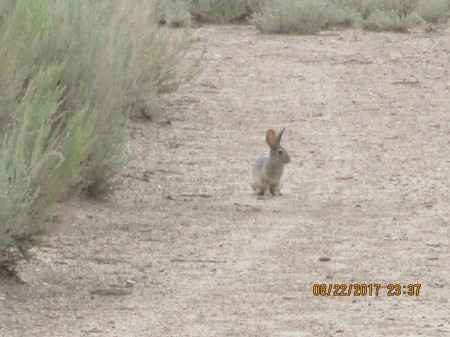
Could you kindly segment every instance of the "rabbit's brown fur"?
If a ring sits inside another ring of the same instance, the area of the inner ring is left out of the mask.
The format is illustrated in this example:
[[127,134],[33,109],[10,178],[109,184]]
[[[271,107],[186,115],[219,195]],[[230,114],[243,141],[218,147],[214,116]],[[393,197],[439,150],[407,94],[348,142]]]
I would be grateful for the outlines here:
[[281,138],[285,129],[284,128],[276,135],[275,131],[271,129],[266,132],[266,141],[270,148],[270,153],[268,157],[262,156],[251,166],[251,178],[250,183],[254,191],[258,195],[264,195],[269,192],[275,196],[281,195],[280,188],[280,182],[284,169],[284,165],[290,162],[290,158],[287,152],[280,144]]

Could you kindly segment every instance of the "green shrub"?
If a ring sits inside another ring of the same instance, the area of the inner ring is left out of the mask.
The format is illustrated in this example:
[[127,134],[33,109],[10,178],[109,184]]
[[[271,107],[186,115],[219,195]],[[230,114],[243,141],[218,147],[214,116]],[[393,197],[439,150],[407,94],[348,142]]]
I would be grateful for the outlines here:
[[170,26],[180,27],[181,26],[185,27],[191,24],[192,19],[198,23],[203,23],[226,24],[233,22],[243,22],[257,9],[259,4],[263,0],[171,0],[163,1],[153,0],[154,11],[154,22],[164,23]]
[[233,22],[244,22],[249,18],[261,31],[271,33],[312,33],[331,27],[361,27],[374,30],[386,30],[405,31],[411,26],[423,21],[436,23],[445,22],[450,15],[450,0],[178,0],[158,1],[154,0],[155,22],[162,22],[172,26],[189,26],[193,18],[195,22],[206,23],[227,24]]
[[450,16],[450,0],[421,0],[418,4],[417,11],[421,18],[427,22],[436,23],[442,23],[447,21]]
[[326,24],[324,28],[343,27],[357,27],[361,25],[362,19],[361,15],[355,8],[351,7],[338,6],[338,5],[332,3],[328,3],[326,11]]
[[193,16],[198,22],[202,22],[224,24],[234,21],[239,21],[244,19],[247,13],[249,6],[248,1],[240,0],[192,0],[190,3],[190,9]]
[[[26,256],[28,249],[34,244],[43,230],[42,224],[58,197],[70,186],[80,169],[80,164],[89,152],[92,140],[91,138],[96,115],[92,113],[88,115],[86,108],[74,111],[62,121],[54,118],[60,114],[60,101],[65,88],[58,84],[62,71],[67,64],[63,63],[43,67],[30,76],[27,88],[19,103],[14,105],[18,114],[13,126],[8,127],[0,146],[0,188],[2,192],[0,199],[0,269],[11,271],[18,260]],[[66,137],[60,134],[64,130]]]
[[200,57],[189,63],[183,59],[193,42],[185,30],[174,36],[152,22],[154,8],[146,3],[112,0],[107,2],[58,0],[6,0],[0,4],[0,103],[0,130],[4,136],[0,142],[0,269],[12,271],[16,262],[27,255],[27,251],[43,231],[45,220],[57,199],[64,193],[83,189],[98,197],[109,192],[114,185],[114,179],[126,161],[125,150],[127,139],[127,115],[137,110],[149,116],[157,112],[157,96],[172,91],[198,74]]
[[330,27],[343,26],[357,26],[362,21],[361,16],[355,6],[349,4],[349,2],[341,3],[339,1],[309,0],[276,0],[274,1],[266,1],[254,15],[252,21],[262,32],[271,33],[288,33],[311,34]]
[[262,32],[271,33],[294,33],[307,34],[314,33],[327,28],[343,26],[358,27],[379,31],[405,31],[412,26],[424,22],[444,22],[450,17],[450,0],[328,0],[266,0],[256,9],[252,21]]
[[364,28],[371,30],[382,31],[392,31],[405,32],[412,26],[421,22],[420,18],[415,12],[411,13],[400,14],[394,10],[386,11],[382,10],[378,10],[370,14],[363,24]]
[[327,3],[323,1],[309,0],[274,0],[264,2],[261,6],[260,11],[254,14],[252,21],[262,32],[271,33],[297,33],[308,34],[317,32],[324,28],[327,22]]
[[155,0],[153,3],[154,8],[153,13],[154,17],[153,21],[157,23],[163,23],[173,27],[186,27],[191,25],[191,19],[190,6],[188,1],[184,0],[173,0],[159,1]]

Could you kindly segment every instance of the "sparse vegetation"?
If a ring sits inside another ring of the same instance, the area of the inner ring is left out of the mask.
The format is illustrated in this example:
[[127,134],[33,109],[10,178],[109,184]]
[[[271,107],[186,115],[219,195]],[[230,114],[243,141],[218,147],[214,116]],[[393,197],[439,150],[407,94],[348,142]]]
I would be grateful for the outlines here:
[[189,26],[190,22],[224,24],[250,21],[264,33],[293,33],[308,34],[335,27],[352,27],[378,31],[406,31],[414,25],[422,23],[442,23],[447,21],[450,16],[450,0],[229,0],[171,0],[173,1],[158,2],[155,21],[173,26]]
[[168,0],[166,1],[155,1],[155,9],[153,14],[153,18],[154,22],[161,24],[166,24],[173,27],[178,27],[182,26],[185,27],[191,25],[192,18],[189,6],[189,2],[184,0]]
[[156,8],[150,3],[146,5],[120,0],[104,2],[25,0],[3,1],[0,6],[0,69],[0,129],[3,135],[0,142],[0,269],[14,275],[15,264],[24,257],[45,230],[45,224],[56,201],[67,191],[84,189],[94,196],[101,196],[109,192],[114,185],[114,178],[126,160],[125,151],[127,126],[126,115],[139,113],[150,116],[157,112],[159,95],[176,90],[178,86],[194,77],[199,72],[199,59],[183,67],[182,63],[187,51],[193,42],[186,32],[180,32],[177,37],[152,22]]
[[155,16],[155,21],[173,26],[183,26],[190,25],[192,21],[199,23],[226,24],[232,23],[245,22],[256,9],[262,0],[170,0],[162,2],[157,2]]
[[392,9],[388,11],[384,10],[377,10],[370,14],[367,19],[363,23],[363,27],[369,30],[380,31],[392,31],[405,32],[412,26],[421,22],[421,18],[416,13],[412,12],[411,13],[405,12],[404,14],[400,14],[395,10]]
[[261,31],[269,33],[313,33],[333,27],[344,26],[360,27],[371,30],[382,31],[405,31],[412,26],[424,22],[432,22],[436,23],[445,22],[450,15],[450,0],[328,0],[273,0],[262,3],[259,11],[255,12],[252,21]]
[[450,16],[450,0],[431,0],[427,1],[423,0],[417,4],[417,10],[423,20],[430,23],[443,23],[447,21]]
[[270,33],[314,33],[324,29],[341,26],[362,28],[379,31],[405,31],[412,26],[422,22],[441,23],[446,21],[450,15],[450,0],[234,0],[230,1],[218,0],[172,0],[158,4],[157,21],[173,26],[185,26],[191,24],[192,18],[196,22],[221,24],[235,22],[244,22],[248,19],[263,32]]
[[268,33],[280,33],[285,34],[294,32],[299,33],[314,33],[324,28],[327,23],[327,18],[328,4],[323,1],[318,1],[310,0],[306,1],[292,0],[275,0],[273,1],[266,1],[261,7],[261,11],[256,13],[253,17],[252,22],[262,31]]
[[197,22],[202,22],[224,24],[235,22],[244,21],[251,11],[251,9],[256,3],[255,1],[243,0],[192,0],[190,3],[190,11]]

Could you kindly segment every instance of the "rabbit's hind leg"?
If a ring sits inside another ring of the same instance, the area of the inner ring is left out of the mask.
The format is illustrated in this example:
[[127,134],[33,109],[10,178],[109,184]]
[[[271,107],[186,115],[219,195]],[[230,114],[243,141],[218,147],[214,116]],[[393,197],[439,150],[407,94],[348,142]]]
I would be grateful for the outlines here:
[[266,195],[269,189],[267,188],[262,187],[258,187],[254,189],[256,195],[261,196],[262,196]]
[[259,196],[264,195],[264,192],[262,188],[258,187],[256,188],[254,188],[254,190],[255,194]]
[[269,191],[270,188],[269,185],[262,184],[264,185],[252,185],[252,187],[256,195],[261,196],[262,196],[266,195]]
[[263,195],[264,193],[264,191],[262,187],[256,184],[253,184],[251,185],[253,190],[256,195]]

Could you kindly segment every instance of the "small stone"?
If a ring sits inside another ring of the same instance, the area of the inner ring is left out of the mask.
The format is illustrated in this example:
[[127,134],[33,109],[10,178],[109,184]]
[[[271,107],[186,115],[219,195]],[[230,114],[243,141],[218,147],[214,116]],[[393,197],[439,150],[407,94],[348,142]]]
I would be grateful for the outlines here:
[[165,120],[163,121],[157,122],[158,125],[163,126],[172,125],[172,124],[171,120]]
[[427,285],[430,285],[428,286],[439,288],[443,288],[445,285],[441,283],[431,283]]
[[132,287],[137,284],[136,283],[136,282],[132,280],[127,280],[125,281],[126,287]]
[[392,61],[396,61],[402,58],[404,56],[399,52],[391,52],[389,56],[390,56],[390,60]]

